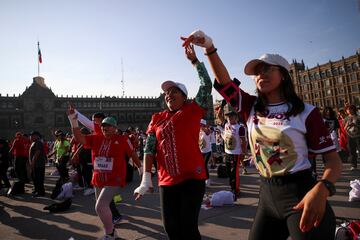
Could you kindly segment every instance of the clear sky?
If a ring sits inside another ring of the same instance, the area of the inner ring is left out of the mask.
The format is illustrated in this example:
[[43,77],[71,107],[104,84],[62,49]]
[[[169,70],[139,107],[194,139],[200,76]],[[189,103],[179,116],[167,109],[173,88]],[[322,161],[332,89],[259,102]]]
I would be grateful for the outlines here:
[[[246,62],[265,53],[279,53],[291,62],[293,58],[302,61],[310,68],[323,63],[352,55],[360,48],[360,0],[193,0],[65,0],[59,1],[37,0],[0,0],[0,69],[1,95],[21,94],[32,82],[32,78],[37,75],[37,41],[40,41],[43,62],[40,66],[40,75],[44,77],[47,84],[56,95],[87,95],[122,96],[121,82],[122,76],[121,59],[123,59],[125,87],[125,96],[159,96],[161,83],[167,79],[182,82],[187,86],[191,97],[195,95],[199,85],[196,72],[185,57],[181,44],[180,36],[185,36],[197,29],[201,29],[213,38],[216,47],[232,77],[236,77],[242,81],[242,87],[249,92],[254,92],[253,80],[242,73]],[[206,60],[202,49],[196,48],[200,60]],[[205,61],[212,79],[208,63]],[[215,94],[214,99],[221,98]]]

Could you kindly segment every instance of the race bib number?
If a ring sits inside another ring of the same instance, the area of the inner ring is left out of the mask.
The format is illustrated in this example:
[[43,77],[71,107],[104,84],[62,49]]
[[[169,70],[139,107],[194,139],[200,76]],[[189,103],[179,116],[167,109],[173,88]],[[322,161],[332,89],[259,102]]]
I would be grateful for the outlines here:
[[94,166],[94,170],[103,171],[112,171],[113,167],[113,158],[103,157],[95,157]]

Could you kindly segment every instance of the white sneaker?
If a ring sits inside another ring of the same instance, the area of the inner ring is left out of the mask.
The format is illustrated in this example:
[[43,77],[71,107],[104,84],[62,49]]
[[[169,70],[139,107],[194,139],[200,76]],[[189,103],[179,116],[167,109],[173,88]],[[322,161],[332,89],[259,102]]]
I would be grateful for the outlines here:
[[85,189],[83,194],[84,196],[88,196],[94,194],[95,192],[96,191],[92,188],[88,188],[86,189]]

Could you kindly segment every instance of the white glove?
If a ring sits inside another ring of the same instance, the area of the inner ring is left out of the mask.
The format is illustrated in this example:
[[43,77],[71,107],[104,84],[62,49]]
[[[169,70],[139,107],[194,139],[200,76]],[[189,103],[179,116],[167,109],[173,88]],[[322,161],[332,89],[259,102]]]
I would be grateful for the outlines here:
[[144,171],[141,183],[139,187],[134,190],[134,194],[138,193],[136,194],[144,195],[145,193],[153,191],[153,185],[151,175],[151,173],[149,172]]
[[78,117],[76,113],[71,113],[73,114],[69,114],[68,117],[69,120],[72,128],[78,128],[79,126],[78,121]]
[[193,38],[192,43],[198,46],[205,48],[210,48],[213,44],[213,43],[212,39],[208,36],[202,31],[200,30],[196,30],[190,34],[190,38],[192,36]]
[[138,172],[140,177],[143,176],[143,167],[141,166],[137,168]]

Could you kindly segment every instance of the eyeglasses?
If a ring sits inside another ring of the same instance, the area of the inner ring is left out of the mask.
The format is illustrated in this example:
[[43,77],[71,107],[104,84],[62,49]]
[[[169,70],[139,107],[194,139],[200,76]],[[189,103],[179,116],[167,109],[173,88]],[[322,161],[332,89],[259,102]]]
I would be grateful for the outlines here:
[[260,74],[264,75],[268,75],[272,73],[274,71],[279,69],[279,67],[270,65],[263,65],[261,66],[260,66],[256,68],[254,73],[256,74],[254,75],[260,75]]

